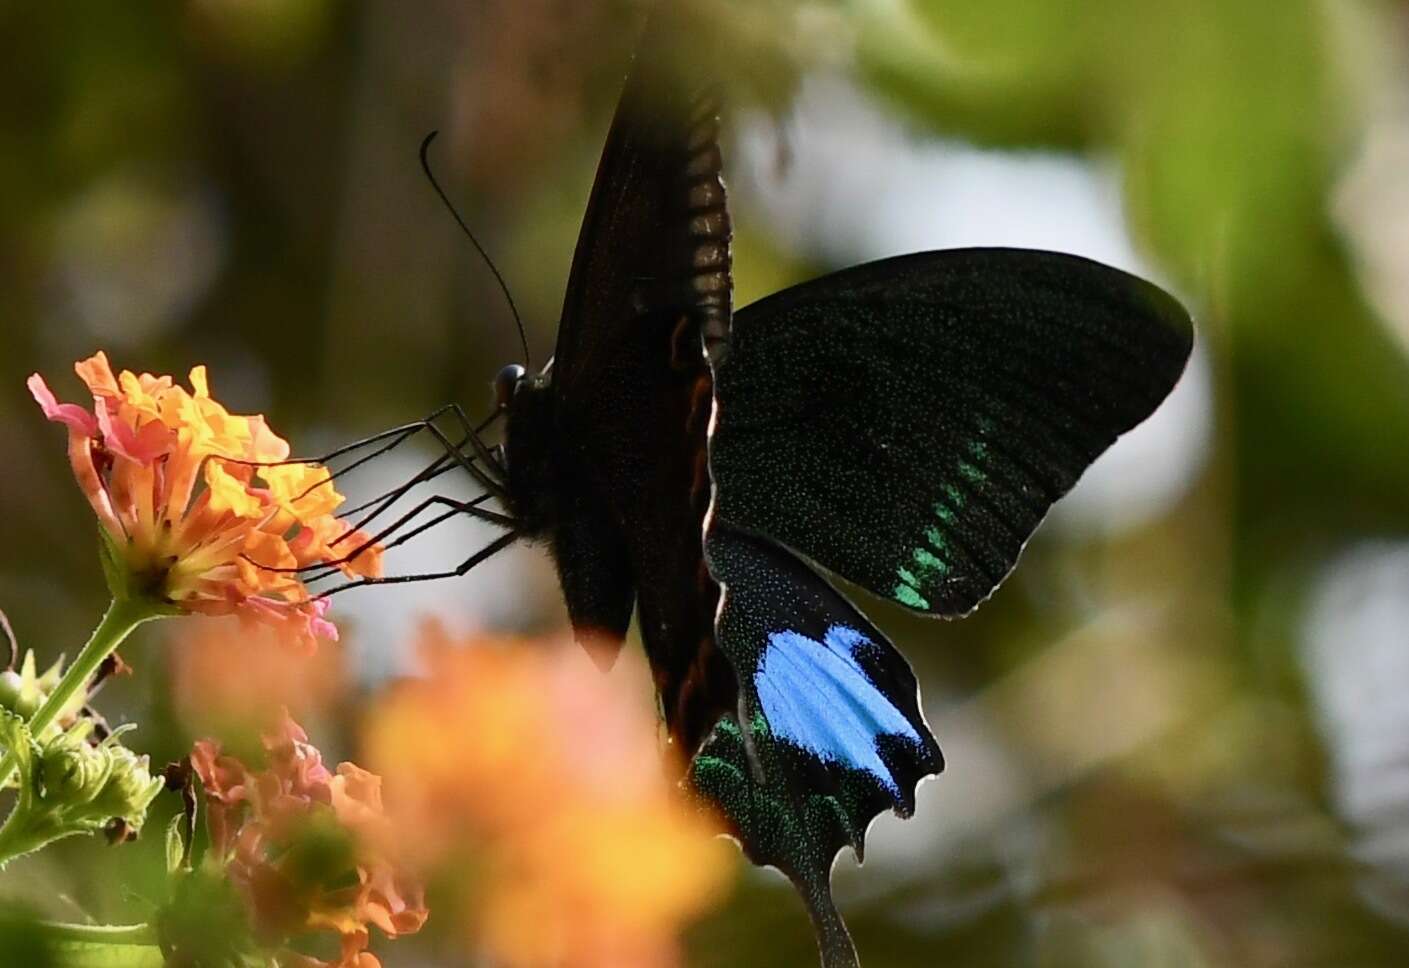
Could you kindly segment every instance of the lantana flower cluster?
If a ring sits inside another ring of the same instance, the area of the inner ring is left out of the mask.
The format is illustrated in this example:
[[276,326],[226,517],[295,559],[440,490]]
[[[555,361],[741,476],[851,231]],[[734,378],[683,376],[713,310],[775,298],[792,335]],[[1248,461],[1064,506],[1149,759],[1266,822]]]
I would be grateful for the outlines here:
[[366,722],[366,761],[385,776],[395,795],[391,807],[398,831],[442,877],[473,881],[462,886],[470,904],[461,916],[468,942],[496,965],[667,968],[679,964],[679,930],[721,898],[728,882],[735,852],[716,836],[716,821],[686,806],[662,761],[648,675],[639,667],[604,676],[574,643],[450,636],[433,623],[422,630],[423,675],[403,682],[374,707]]
[[68,457],[79,486],[98,517],[108,550],[110,581],[120,580],[132,594],[146,595],[186,613],[231,614],[289,628],[292,639],[310,650],[317,638],[336,638],[336,629],[325,618],[326,600],[313,599],[295,570],[320,563],[336,566],[351,577],[380,575],[380,550],[372,545],[347,561],[341,560],[367,542],[333,514],[343,501],[322,465],[288,462],[290,447],[258,416],[236,416],[211,397],[204,366],[191,369],[189,391],[167,376],[113,371],[104,352],[76,364],[75,369],[92,394],[93,408],[59,402],[40,374],[31,375],[27,386],[47,417],[68,427]]
[[370,926],[375,925],[389,938],[418,931],[428,917],[422,887],[396,863],[394,834],[382,806],[380,778],[347,761],[330,771],[302,728],[285,714],[277,728],[263,736],[267,765],[256,771],[209,739],[197,742],[189,759],[204,788],[211,860],[241,895],[256,943],[275,950],[289,938],[312,932],[333,932],[339,937],[341,954],[334,962],[286,951],[277,956],[282,965],[377,968],[379,961],[367,951]]

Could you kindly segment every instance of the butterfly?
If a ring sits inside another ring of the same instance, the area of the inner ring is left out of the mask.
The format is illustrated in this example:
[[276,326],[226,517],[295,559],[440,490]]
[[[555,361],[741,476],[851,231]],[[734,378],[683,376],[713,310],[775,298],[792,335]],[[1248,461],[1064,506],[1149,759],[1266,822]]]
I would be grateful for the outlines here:
[[795,883],[808,906],[826,968],[857,965],[855,948],[830,894],[830,867],[844,845],[862,855],[867,826],[880,812],[912,813],[918,781],[943,770],[943,755],[922,714],[915,675],[888,638],[828,580],[835,575],[926,616],[958,617],[972,611],[1000,585],[1050,507],[1118,436],[1146,419],[1175,385],[1192,347],[1192,322],[1177,301],[1150,283],[1076,256],[1009,248],[920,252],[835,272],[733,311],[731,222],[723,180],[718,97],[667,52],[678,23],[660,11],[649,21],[608,133],[570,271],[554,357],[540,373],[511,364],[495,380],[505,439],[497,451],[475,443],[484,476],[504,502],[506,534],[486,552],[518,539],[545,543],[554,558],[575,636],[604,667],[612,664],[636,616],[670,741],[688,764],[683,783],[714,807],[753,862],[776,866]]

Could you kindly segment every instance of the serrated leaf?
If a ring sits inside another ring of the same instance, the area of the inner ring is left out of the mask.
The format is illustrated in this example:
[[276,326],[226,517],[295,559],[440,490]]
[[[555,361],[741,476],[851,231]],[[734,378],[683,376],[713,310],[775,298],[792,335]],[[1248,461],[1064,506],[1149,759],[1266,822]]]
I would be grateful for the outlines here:
[[6,710],[0,710],[0,745],[3,745],[7,755],[13,756],[16,768],[13,781],[20,792],[20,800],[16,808],[27,807],[32,798],[32,777],[35,746],[29,727],[22,718]]
[[15,748],[21,745],[21,735],[27,740],[29,736],[28,725],[23,719],[7,709],[0,708],[0,743],[8,749]]

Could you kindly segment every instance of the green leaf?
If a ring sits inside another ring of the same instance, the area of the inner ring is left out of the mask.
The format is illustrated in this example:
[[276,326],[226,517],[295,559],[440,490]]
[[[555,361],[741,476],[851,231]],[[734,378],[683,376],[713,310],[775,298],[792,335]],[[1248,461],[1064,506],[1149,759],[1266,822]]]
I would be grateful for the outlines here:
[[186,851],[186,845],[184,830],[186,818],[183,813],[177,813],[172,817],[167,826],[165,841],[166,866],[169,874],[174,874],[183,869],[185,865]]
[[33,788],[32,784],[34,756],[36,748],[30,729],[22,718],[6,710],[0,710],[0,744],[14,759],[16,770],[14,781],[19,791],[19,798],[15,810],[28,809],[33,799]]

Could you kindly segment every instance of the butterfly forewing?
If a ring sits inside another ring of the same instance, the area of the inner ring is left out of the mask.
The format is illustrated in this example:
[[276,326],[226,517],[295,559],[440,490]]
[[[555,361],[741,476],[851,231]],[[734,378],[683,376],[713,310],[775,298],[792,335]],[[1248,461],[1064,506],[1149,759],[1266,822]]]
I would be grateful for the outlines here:
[[549,456],[541,485],[520,490],[547,493],[552,544],[575,633],[604,664],[612,659],[622,644],[634,605],[671,734],[688,756],[734,696],[728,666],[713,649],[712,622],[717,591],[702,561],[701,524],[709,499],[707,440],[713,381],[701,346],[723,340],[730,315],[730,225],[722,176],[715,92],[698,60],[675,56],[690,40],[675,5],[664,4],[652,14],[610,128],[574,256],[547,396],[551,405],[545,419],[520,434],[511,410],[509,433]]
[[602,368],[618,340],[631,339],[642,318],[662,313],[703,323],[716,339],[728,322],[732,292],[729,221],[718,138],[717,97],[714,85],[670,63],[669,53],[677,48],[682,23],[663,10],[650,20],[606,139],[570,271],[554,360],[557,394],[563,406],[594,404],[608,388]]

